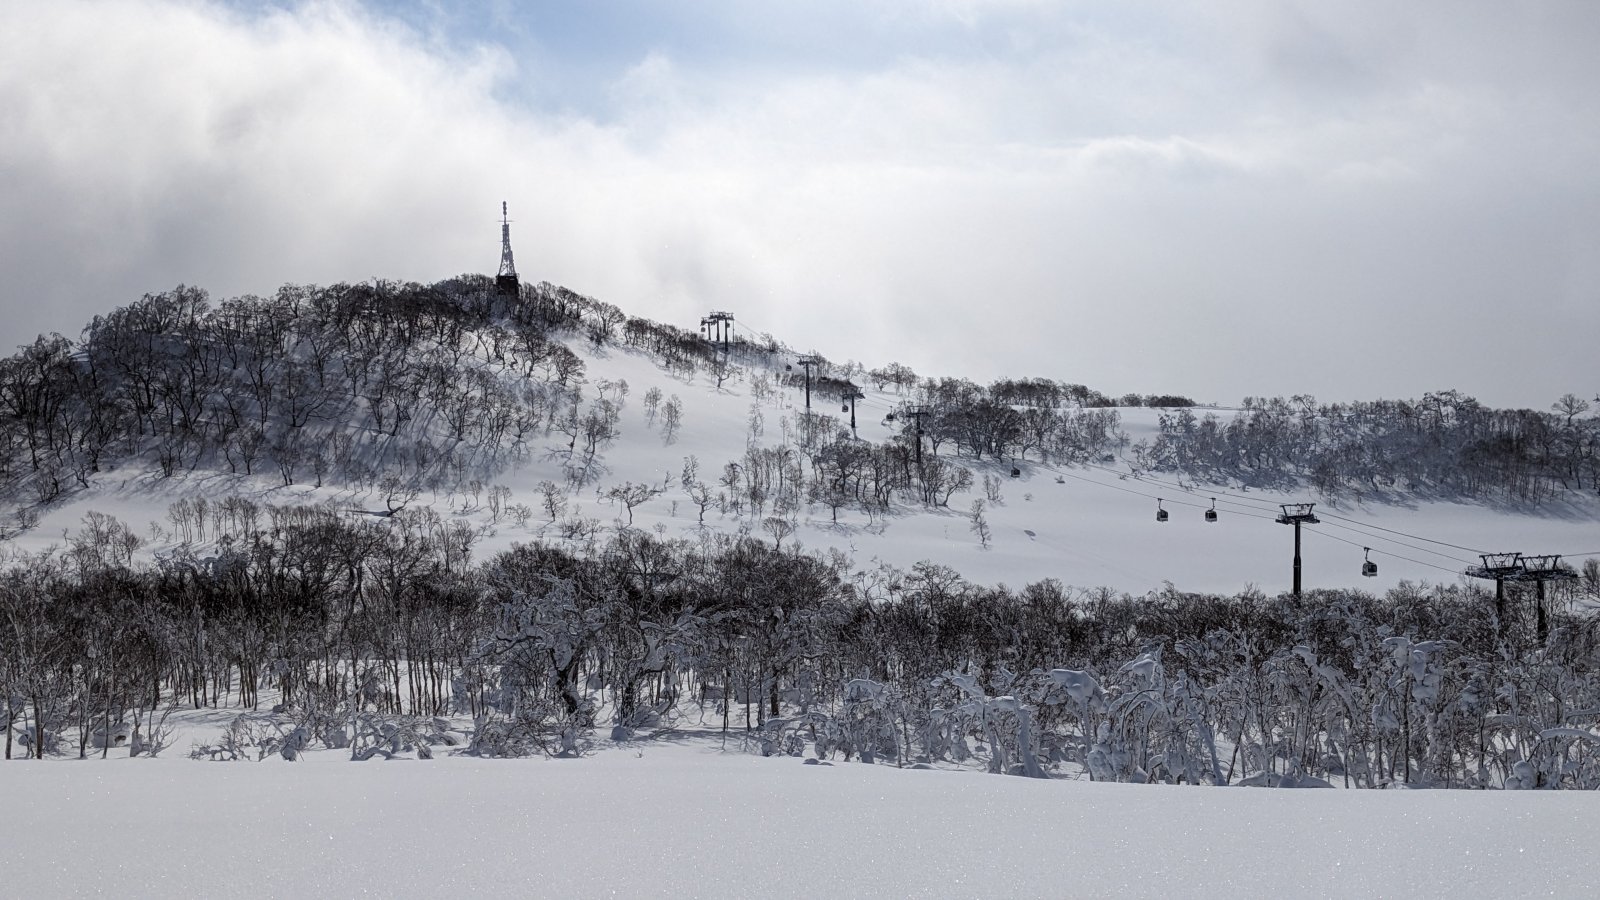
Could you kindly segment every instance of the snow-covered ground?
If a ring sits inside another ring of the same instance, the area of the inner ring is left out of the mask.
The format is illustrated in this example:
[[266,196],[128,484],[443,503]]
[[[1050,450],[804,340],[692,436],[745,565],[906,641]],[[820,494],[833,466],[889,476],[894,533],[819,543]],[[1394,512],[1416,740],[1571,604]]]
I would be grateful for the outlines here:
[[[841,510],[837,525],[821,504],[803,511],[795,539],[810,549],[834,547],[851,555],[858,569],[869,570],[883,562],[903,569],[925,559],[954,567],[972,582],[1020,585],[1049,577],[1079,588],[1110,587],[1138,595],[1170,583],[1180,590],[1233,593],[1252,586],[1273,594],[1291,587],[1293,530],[1272,521],[1279,503],[1315,501],[1324,521],[1303,531],[1304,585],[1384,591],[1403,581],[1456,584],[1464,567],[1480,563],[1473,551],[1576,554],[1600,552],[1600,498],[1577,498],[1531,510],[1435,501],[1389,505],[1182,483],[1172,473],[1134,476],[1124,459],[1094,467],[1021,464],[1021,478],[1010,478],[1011,464],[961,459],[977,476],[973,490],[953,496],[947,509],[928,510],[903,504],[890,516],[870,518],[858,510]],[[676,482],[686,456],[697,457],[703,481],[714,486],[722,466],[744,455],[752,406],[762,413],[764,446],[782,441],[782,421],[804,403],[799,390],[780,390],[763,401],[752,400],[749,372],[718,389],[704,372],[684,380],[661,369],[649,356],[617,346],[598,351],[574,340],[586,364],[586,398],[599,380],[628,382],[618,438],[600,453],[598,479],[570,497],[569,511],[613,527],[627,514],[600,494],[626,481],[666,486],[663,493],[634,510],[634,524],[673,537],[693,537],[698,512]],[[284,488],[267,475],[251,479],[207,473],[163,480],[141,468],[108,473],[91,489],[52,509],[18,545],[35,550],[78,528],[88,510],[108,512],[147,536],[150,522],[165,524],[167,506],[179,496],[242,493],[271,504],[307,503],[329,498],[356,509],[383,508],[379,497],[300,485]],[[557,532],[539,512],[523,527],[506,518],[494,523],[482,499],[424,494],[417,500],[483,529],[478,556]],[[522,466],[485,480],[512,489],[512,501],[538,508],[538,482],[563,481],[559,433],[534,448]],[[895,425],[883,420],[902,398],[868,388],[857,414],[860,437],[878,442],[891,436]],[[660,419],[649,425],[641,398],[653,387],[683,402],[683,423],[673,441],[664,440]],[[1002,500],[986,507],[993,543],[984,549],[969,527],[968,509],[983,492],[983,475],[1001,477]],[[1130,442],[1154,438],[1161,410],[1137,408],[1119,410]],[[709,527],[729,532],[745,527],[762,537],[760,517],[721,515],[713,507],[706,520]],[[1375,579],[1360,576],[1365,546],[1380,569]],[[818,399],[814,407],[849,423],[838,404]],[[1202,514],[1216,497],[1219,521],[1208,524]],[[1157,498],[1164,498],[1170,521],[1156,523]],[[172,549],[173,542],[156,540],[146,550]]]
[[[1301,791],[1180,788],[1017,778],[756,756],[711,734],[605,747],[582,759],[497,761],[460,757],[354,764],[340,751],[309,752],[302,762],[202,763],[185,760],[186,739],[160,757],[0,765],[0,870],[5,896],[425,896],[486,894],[536,896],[1464,896],[1594,896],[1600,876],[1588,857],[1600,830],[1600,807],[1581,794],[1546,792]],[[834,525],[825,506],[804,510],[794,541],[850,553],[859,571],[935,560],[980,583],[1042,580],[1140,593],[1170,583],[1183,590],[1233,592],[1252,585],[1272,593],[1289,587],[1292,531],[1270,520],[1276,502],[1315,500],[1328,517],[1305,535],[1305,585],[1383,590],[1405,579],[1454,583],[1475,549],[1576,553],[1600,550],[1600,506],[1582,500],[1530,512],[1439,502],[1361,506],[1135,476],[1121,460],[1096,468],[1023,464],[1019,479],[995,463],[974,465],[981,484],[936,511],[908,508],[876,520],[848,509]],[[619,438],[601,453],[599,478],[568,499],[569,512],[614,525],[625,513],[600,493],[627,480],[667,488],[633,512],[635,525],[677,538],[696,534],[696,510],[676,484],[685,456],[696,455],[706,482],[744,453],[753,405],[764,419],[762,444],[775,445],[801,397],[792,389],[756,402],[748,378],[715,389],[704,374],[681,380],[625,349],[583,349],[590,379],[629,382]],[[181,497],[243,494],[270,504],[333,501],[357,510],[383,506],[373,495],[208,473],[158,480],[145,468],[124,467],[53,509],[17,543],[28,550],[63,540],[90,510],[113,514],[150,539],[144,555],[175,549],[166,506]],[[482,530],[476,556],[556,533],[541,512],[521,526],[460,493],[417,498]],[[563,481],[559,456],[539,446],[522,466],[490,480],[537,509],[539,481]],[[652,386],[683,401],[683,425],[673,441],[647,421],[641,398]],[[1002,501],[988,506],[993,546],[981,547],[965,513],[988,474],[1001,476]],[[895,395],[871,391],[858,410],[861,437],[884,439]],[[1158,410],[1122,410],[1130,440],[1154,435]],[[762,534],[760,520],[710,510],[707,525]],[[1361,578],[1362,546],[1372,546],[1380,577]],[[1158,525],[1154,497],[1164,497],[1172,519]],[[208,727],[218,729],[234,712],[210,710]],[[1221,521],[1201,517],[1215,495]]]
[[616,747],[584,759],[494,761],[464,758],[351,763],[343,753],[309,754],[303,762],[200,763],[178,758],[0,765],[0,866],[7,896],[336,897],[368,896],[729,897],[1593,897],[1600,887],[1591,851],[1600,831],[1600,806],[1583,793],[1546,792],[1271,790],[1166,787],[1032,779],[842,763],[829,766],[722,751],[710,737]]

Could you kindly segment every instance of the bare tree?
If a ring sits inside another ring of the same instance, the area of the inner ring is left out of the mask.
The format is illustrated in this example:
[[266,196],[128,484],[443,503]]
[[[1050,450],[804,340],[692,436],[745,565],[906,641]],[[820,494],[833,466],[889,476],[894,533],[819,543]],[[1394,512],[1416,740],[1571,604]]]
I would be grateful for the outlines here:
[[985,515],[985,501],[981,499],[974,499],[969,512],[970,524],[970,530],[979,538],[981,546],[985,549],[989,548],[992,535],[992,531]]
[[553,523],[565,514],[567,501],[565,493],[561,487],[554,482],[545,479],[537,485],[541,498],[541,506]]
[[705,482],[696,481],[688,485],[686,491],[692,502],[696,504],[698,511],[697,525],[704,526],[704,517],[708,508],[716,502],[716,496]]
[[663,406],[661,414],[663,442],[669,445],[674,442],[682,421],[682,404],[677,396],[673,395]]
[[763,530],[772,536],[776,547],[781,548],[783,540],[793,534],[796,530],[796,523],[788,518],[780,516],[771,516],[764,519],[762,524]]
[[402,510],[417,497],[419,490],[416,486],[405,481],[397,475],[391,474],[386,476],[380,481],[378,489],[385,501],[387,515],[393,515]]
[[1565,417],[1565,425],[1570,428],[1575,417],[1582,414],[1590,409],[1590,403],[1571,393],[1566,393],[1550,409]]
[[727,381],[737,380],[742,368],[724,356],[716,356],[706,366],[707,371],[713,380],[717,390],[721,391]]
[[626,508],[628,515],[628,526],[633,525],[633,512],[636,507],[663,493],[661,489],[649,484],[637,484],[630,481],[609,489],[605,496],[614,501],[622,503]]
[[747,422],[748,426],[747,443],[753,445],[764,435],[764,418],[759,403],[752,403],[750,407]]

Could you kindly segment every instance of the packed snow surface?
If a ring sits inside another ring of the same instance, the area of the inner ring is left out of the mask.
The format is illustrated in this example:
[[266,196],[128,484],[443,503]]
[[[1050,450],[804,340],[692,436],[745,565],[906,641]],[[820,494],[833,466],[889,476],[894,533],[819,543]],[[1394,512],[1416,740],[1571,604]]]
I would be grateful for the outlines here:
[[1179,896],[1184,897],[1380,897],[1594,896],[1600,885],[1591,850],[1600,831],[1600,805],[1582,793],[1219,789],[1051,781],[837,762],[826,765],[721,750],[714,738],[607,748],[588,758],[499,761],[459,758],[353,764],[341,753],[309,754],[303,762],[197,763],[179,757],[0,766],[0,863],[9,897],[54,897],[101,895],[224,897],[360,896],[991,897]]

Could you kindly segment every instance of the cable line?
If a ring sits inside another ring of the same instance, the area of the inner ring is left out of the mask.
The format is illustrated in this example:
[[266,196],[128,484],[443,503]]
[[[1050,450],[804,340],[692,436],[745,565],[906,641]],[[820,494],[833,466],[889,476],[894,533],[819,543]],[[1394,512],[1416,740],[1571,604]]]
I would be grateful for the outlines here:
[[[1102,487],[1120,491],[1149,499],[1200,509],[1207,509],[1206,505],[1167,498],[1096,480],[1064,471],[1058,471],[1057,474]],[[1238,513],[1243,516],[1270,520],[1272,517],[1253,512]]]
[[1432,554],[1465,565],[1476,565],[1477,561],[1463,559],[1444,552],[1411,544],[1391,538],[1376,534],[1370,534],[1350,525],[1346,525],[1330,522],[1325,522],[1328,526],[1344,529],[1363,536],[1373,540],[1383,541],[1417,551]]
[[1414,559],[1385,551],[1367,547],[1356,542],[1321,531],[1313,527],[1309,532],[1334,540],[1367,550],[1385,556],[1410,562],[1414,564],[1431,567],[1455,575],[1460,575],[1459,570],[1451,569],[1428,562]]
[[1086,462],[1086,466],[1099,469],[1123,477],[1132,477],[1139,480],[1153,482],[1191,493],[1202,494],[1209,497],[1213,493],[1223,496],[1236,497],[1243,501],[1256,504],[1268,508],[1276,508],[1279,504],[1239,494],[1223,489],[1208,489],[1204,491],[1177,483],[1169,482],[1155,476],[1136,472],[1123,473],[1111,468]]
[[[1478,555],[1482,555],[1484,551],[1444,541],[1440,541],[1403,531],[1373,524],[1324,511],[1319,514],[1327,518],[1338,519],[1356,526],[1373,529]],[[1177,489],[1197,494],[1204,494],[1200,489],[1186,487],[1180,484],[1174,485],[1154,476],[1134,474],[1135,478],[1173,486]],[[1270,508],[1276,504],[1254,498],[1242,498],[1246,501]],[[1424,548],[1410,547],[1425,552],[1431,552],[1459,562],[1470,563],[1464,560]],[[1243,496],[1220,489],[1217,493],[1228,496],[1241,497]],[[1115,472],[1115,470],[1095,466],[1106,471]],[[1219,500],[1218,502],[1228,503],[1231,501]],[[1391,542],[1407,546],[1398,541]]]
[[1322,515],[1363,526],[1442,546],[1446,546],[1455,549],[1478,555],[1483,555],[1485,551],[1446,542],[1434,540],[1417,535],[1398,530],[1370,524],[1334,514],[1324,512]]
[[[1449,568],[1425,561],[1416,559],[1380,549],[1373,549],[1354,541],[1313,528],[1310,531],[1323,537],[1376,553],[1388,557],[1435,569],[1455,575],[1460,575],[1459,570]],[[1184,501],[1161,498],[1118,485],[1109,484],[1067,472],[1058,473],[1077,480],[1151,499],[1161,499],[1174,504],[1204,509],[1204,505],[1189,503]],[[1236,513],[1243,516],[1275,521],[1273,517],[1251,511]],[[1378,538],[1395,543],[1401,543],[1388,538]]]

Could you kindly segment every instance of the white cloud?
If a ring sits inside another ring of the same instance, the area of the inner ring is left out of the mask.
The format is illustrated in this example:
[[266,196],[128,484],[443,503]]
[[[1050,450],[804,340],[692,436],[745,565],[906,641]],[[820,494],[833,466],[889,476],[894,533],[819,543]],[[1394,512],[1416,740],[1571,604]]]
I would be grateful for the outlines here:
[[[409,30],[351,3],[320,3],[253,15],[189,1],[64,2],[0,7],[0,265],[8,344],[45,329],[75,333],[92,313],[183,281],[223,294],[271,291],[281,282],[440,277],[496,265],[498,201],[511,200],[519,264],[527,277],[557,281],[651,317],[691,323],[712,307],[831,356],[903,360],[928,373],[1048,375],[1116,391],[1182,391],[1213,399],[1308,390],[1327,397],[1397,396],[1453,385],[1495,402],[1541,405],[1562,392],[1593,390],[1586,338],[1600,322],[1595,287],[1600,194],[1592,167],[1600,134],[1590,59],[1574,45],[1595,34],[1593,16],[1545,3],[1530,23],[1480,4],[1339,10],[1246,2],[1197,6],[951,2],[942,7],[818,5],[810,24],[787,12],[795,32],[898,35],[926,49],[828,67],[697,56],[672,37],[696,25],[686,18],[603,77],[604,111],[542,112],[510,98],[575,62]],[[1502,326],[1508,307],[1559,326],[1522,357]],[[731,13],[723,26],[730,54],[774,38]],[[1495,66],[1457,60],[1470,49]]]

